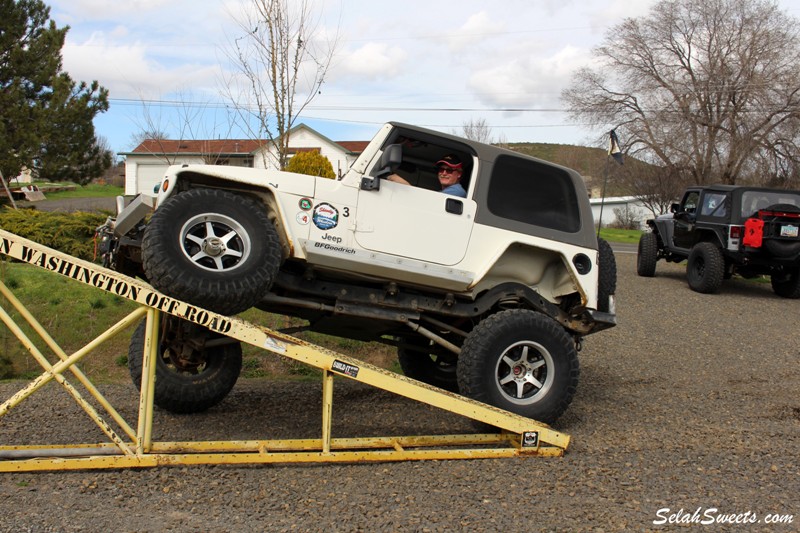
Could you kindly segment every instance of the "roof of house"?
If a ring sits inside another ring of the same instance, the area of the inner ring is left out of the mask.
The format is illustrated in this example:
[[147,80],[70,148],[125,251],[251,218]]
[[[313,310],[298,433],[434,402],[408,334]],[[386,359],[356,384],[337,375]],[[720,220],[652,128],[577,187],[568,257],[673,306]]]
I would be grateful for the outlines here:
[[236,154],[246,155],[251,154],[264,145],[265,141],[246,139],[193,140],[146,139],[131,152],[135,154],[223,154],[227,155]]
[[[191,154],[202,155],[215,154],[228,157],[238,155],[243,157],[252,154],[268,144],[268,140],[237,139],[181,140],[163,139],[146,139],[128,154]],[[350,154],[359,154],[365,149],[370,141],[332,141],[307,126],[301,124],[291,129],[290,133],[302,129],[308,130],[320,138],[337,145]],[[294,152],[314,150],[314,148],[290,148],[290,152]]]

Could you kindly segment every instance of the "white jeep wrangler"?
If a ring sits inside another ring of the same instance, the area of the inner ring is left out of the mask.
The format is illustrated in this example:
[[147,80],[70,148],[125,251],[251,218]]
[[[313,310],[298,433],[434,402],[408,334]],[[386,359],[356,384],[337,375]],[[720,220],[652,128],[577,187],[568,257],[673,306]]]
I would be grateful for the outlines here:
[[[307,329],[349,338],[396,344],[401,367],[408,376],[546,423],[554,422],[572,401],[579,378],[578,350],[583,336],[615,325],[616,266],[609,245],[596,237],[588,196],[582,178],[572,170],[500,148],[404,124],[385,124],[341,180],[334,180],[278,171],[201,165],[170,166],[159,187],[156,208],[147,224],[143,223],[147,203],[138,198],[101,229],[105,263],[130,275],[139,275],[167,295],[222,314],[234,314],[252,307],[308,320]],[[155,402],[173,412],[198,412],[220,402],[233,386],[242,367],[241,347],[189,322],[165,316],[161,333]],[[435,164],[446,154],[456,154],[464,164],[462,183],[467,192],[466,199],[441,193]],[[129,361],[134,383],[140,381],[143,326],[139,327],[132,340]],[[393,172],[412,186],[383,179]]]

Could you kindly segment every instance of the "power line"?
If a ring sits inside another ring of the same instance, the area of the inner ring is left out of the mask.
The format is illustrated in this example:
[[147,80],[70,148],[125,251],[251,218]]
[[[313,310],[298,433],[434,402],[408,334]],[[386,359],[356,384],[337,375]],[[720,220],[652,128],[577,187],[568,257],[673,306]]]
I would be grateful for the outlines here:
[[[393,106],[360,106],[338,105],[309,105],[305,109],[319,111],[383,111],[406,112],[531,112],[562,113],[568,110],[557,108],[502,107],[490,108],[448,107],[415,107]],[[233,109],[237,107],[232,105],[219,102],[195,102],[175,100],[138,99],[109,98],[109,102],[132,106],[149,105],[161,107],[190,107],[224,109]]]

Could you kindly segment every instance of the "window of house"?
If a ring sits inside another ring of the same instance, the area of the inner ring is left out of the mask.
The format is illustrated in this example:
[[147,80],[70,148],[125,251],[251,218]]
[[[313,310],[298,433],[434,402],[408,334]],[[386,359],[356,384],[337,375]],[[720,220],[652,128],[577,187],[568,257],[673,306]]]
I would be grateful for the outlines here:
[[525,223],[571,233],[578,232],[581,222],[578,203],[570,175],[566,171],[536,162],[507,155],[497,156],[493,169],[487,199],[489,211],[497,216]]

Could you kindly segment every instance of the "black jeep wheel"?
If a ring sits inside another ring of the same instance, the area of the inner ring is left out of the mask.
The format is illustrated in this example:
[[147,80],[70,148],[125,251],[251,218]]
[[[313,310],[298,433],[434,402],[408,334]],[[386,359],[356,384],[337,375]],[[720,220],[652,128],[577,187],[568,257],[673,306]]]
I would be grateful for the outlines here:
[[[172,317],[164,317],[159,335],[159,348],[156,360],[156,374],[154,396],[154,404],[161,408],[174,413],[184,414],[202,412],[221,402],[234,386],[240,374],[242,365],[242,351],[240,343],[212,334],[200,326]],[[129,373],[136,388],[141,388],[146,321],[142,321],[136,328],[131,338],[128,357]],[[202,346],[202,341],[223,342],[209,347]],[[201,341],[197,347],[193,341]]]
[[424,339],[408,340],[414,347],[398,346],[398,360],[404,375],[422,382],[453,392],[459,392],[456,372],[457,364],[457,356],[453,354],[432,354],[433,349],[431,340]]
[[776,295],[786,298],[795,299],[800,298],[800,269],[796,269],[792,272],[788,272],[783,274],[773,274],[771,277],[771,283],[773,291]]
[[654,277],[658,258],[658,236],[654,233],[648,232],[641,235],[638,245],[637,260],[637,275],[644,277]]
[[617,279],[617,270],[615,258],[613,251],[609,243],[603,239],[598,239],[598,248],[599,254],[598,263],[599,270],[598,287],[598,310],[604,312],[609,312],[611,307],[610,303],[611,296],[615,294]]
[[554,422],[569,406],[576,391],[580,372],[576,348],[568,333],[552,319],[538,312],[522,309],[513,309],[497,313],[484,320],[473,329],[463,345],[457,368],[458,381],[461,394],[474,399],[548,424]]
[[691,289],[697,292],[710,294],[718,292],[724,277],[725,267],[724,259],[718,247],[709,242],[702,242],[695,245],[692,249],[688,258],[687,267],[687,275],[688,283]]
[[142,252],[144,269],[149,282],[158,290],[173,297],[221,314],[232,315],[253,307],[268,291],[281,263],[281,253],[278,235],[262,205],[247,197],[221,190],[193,189],[170,198],[155,211],[144,235]]
[[[762,245],[764,250],[772,256],[780,258],[789,258],[797,256],[800,252],[800,238],[786,238],[778,236],[779,227],[786,224],[797,226],[799,221],[795,218],[789,218],[777,216],[764,217],[765,224],[770,224],[776,233],[764,238]],[[765,211],[775,211],[787,213],[800,213],[800,208],[790,204],[774,204],[766,208]]]

